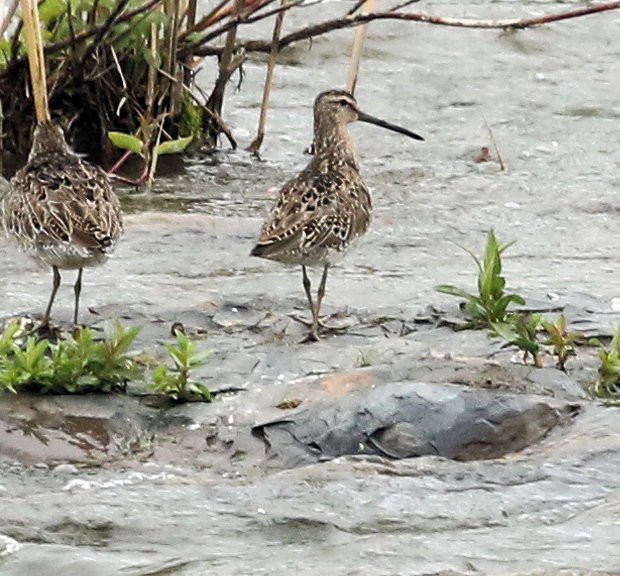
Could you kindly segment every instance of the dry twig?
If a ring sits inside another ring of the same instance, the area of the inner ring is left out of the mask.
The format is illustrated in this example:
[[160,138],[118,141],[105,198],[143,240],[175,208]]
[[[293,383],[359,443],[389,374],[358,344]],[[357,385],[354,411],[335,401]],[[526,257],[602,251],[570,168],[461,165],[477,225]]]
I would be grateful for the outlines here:
[[[451,18],[420,13],[415,13],[392,11],[356,14],[328,20],[299,29],[281,38],[279,45],[279,49],[303,40],[307,40],[335,30],[361,25],[376,20],[388,20],[415,21],[429,24],[465,28],[490,29],[522,29],[567,19],[613,10],[620,8],[620,0],[543,16],[491,20]],[[243,48],[248,52],[270,52],[271,42],[255,40],[243,43]],[[222,52],[222,48],[202,45],[193,53],[201,56],[218,55]],[[215,36],[211,34],[208,40],[212,40]],[[218,36],[223,32],[218,31]]]
[[[257,135],[248,147],[249,151],[257,154],[263,142],[265,131],[267,112],[275,68],[281,31],[285,14],[285,11],[281,11],[277,15],[273,30],[272,41],[267,73],[265,82],[258,126]],[[285,7],[288,0],[281,0],[281,6]]]

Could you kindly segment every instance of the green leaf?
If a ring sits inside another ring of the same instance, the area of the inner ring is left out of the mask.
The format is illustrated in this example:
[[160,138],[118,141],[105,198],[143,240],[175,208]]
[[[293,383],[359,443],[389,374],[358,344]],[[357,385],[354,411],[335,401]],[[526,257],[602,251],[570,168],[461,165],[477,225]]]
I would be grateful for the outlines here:
[[48,26],[51,20],[56,18],[66,12],[65,2],[62,0],[44,0],[39,6],[39,17],[42,24]]
[[540,350],[540,346],[538,342],[525,333],[519,333],[515,326],[508,323],[500,323],[491,323],[493,331],[501,337],[522,350],[535,354]]
[[186,149],[193,139],[193,136],[189,135],[191,136],[184,137],[174,140],[167,141],[159,144],[154,151],[156,155],[174,154],[179,153]]
[[133,135],[120,132],[110,131],[107,136],[115,147],[125,150],[128,150],[137,154],[142,155],[143,144],[141,140]]
[[0,38],[0,67],[4,67],[10,59],[11,53],[11,42],[7,39]]
[[162,63],[161,56],[159,52],[153,53],[149,47],[145,47],[142,51],[143,58],[149,66],[156,68],[160,68]]
[[187,42],[192,43],[198,42],[201,38],[202,37],[202,33],[197,31],[195,31],[188,34],[186,38]]
[[526,304],[524,298],[519,295],[515,294],[504,294],[499,298],[497,302],[505,309],[511,303],[522,305]]
[[437,285],[434,289],[439,292],[455,296],[464,298],[467,300],[473,300],[478,298],[474,295],[469,293],[457,287],[450,285]]
[[210,391],[207,386],[201,383],[192,380],[190,387],[191,391],[200,395],[204,401],[210,402],[212,399],[212,395]]

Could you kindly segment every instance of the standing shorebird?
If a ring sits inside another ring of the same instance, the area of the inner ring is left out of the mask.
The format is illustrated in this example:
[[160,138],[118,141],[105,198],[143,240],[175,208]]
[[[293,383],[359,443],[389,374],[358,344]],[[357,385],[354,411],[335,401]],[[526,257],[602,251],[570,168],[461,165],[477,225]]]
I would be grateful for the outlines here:
[[[314,103],[314,156],[306,168],[297,176],[285,184],[263,227],[256,245],[250,255],[302,266],[303,284],[313,318],[308,340],[319,340],[319,312],[324,295],[329,266],[338,261],[348,247],[366,232],[371,221],[372,205],[370,193],[359,173],[353,141],[347,125],[356,120],[373,124],[419,140],[424,139],[415,133],[362,112],[351,94],[341,90],[331,90],[319,94]],[[306,268],[313,265],[323,265],[323,271],[315,303],[312,298],[311,285]]]
[[35,130],[27,165],[17,172],[10,182],[10,187],[3,200],[3,224],[8,237],[23,251],[40,263],[53,268],[53,287],[43,320],[44,327],[48,324],[53,303],[61,280],[59,269],[78,269],[77,278],[74,286],[75,300],[73,321],[77,325],[83,268],[104,262],[113,251],[122,231],[120,202],[113,191],[107,174],[100,168],[86,162],[70,149],[59,126],[49,121],[38,124]]

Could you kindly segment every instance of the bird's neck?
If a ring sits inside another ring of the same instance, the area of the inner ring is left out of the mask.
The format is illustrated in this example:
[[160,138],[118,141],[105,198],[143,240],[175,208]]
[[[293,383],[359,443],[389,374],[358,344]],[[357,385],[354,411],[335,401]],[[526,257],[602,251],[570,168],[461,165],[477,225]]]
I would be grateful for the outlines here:
[[315,118],[314,135],[314,153],[316,161],[328,160],[332,162],[340,163],[348,165],[357,170],[358,168],[355,152],[355,147],[347,125],[341,122],[338,122],[328,117]]

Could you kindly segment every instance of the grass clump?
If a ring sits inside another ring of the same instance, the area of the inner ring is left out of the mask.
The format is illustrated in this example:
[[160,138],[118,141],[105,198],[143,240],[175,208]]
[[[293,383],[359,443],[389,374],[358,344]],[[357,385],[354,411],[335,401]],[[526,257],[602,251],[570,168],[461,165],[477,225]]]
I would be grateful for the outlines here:
[[600,341],[596,340],[593,341],[599,348],[598,352],[601,363],[598,369],[598,375],[596,379],[589,388],[589,392],[593,395],[615,404],[620,402],[620,327],[618,327],[608,347],[604,346]]
[[109,392],[122,390],[128,381],[139,378],[141,371],[130,348],[141,329],[137,327],[124,328],[119,322],[106,326],[103,339],[96,341],[94,330],[84,327],[77,328],[74,335],[65,335],[55,342],[45,339],[38,339],[33,335],[22,335],[23,329],[17,322],[10,322],[0,336],[0,389],[15,393],[22,389],[41,392],[62,394],[66,393]]
[[498,335],[510,344],[515,346],[523,351],[523,360],[525,364],[530,356],[535,367],[542,367],[543,363],[542,356],[543,348],[538,338],[538,334],[541,324],[541,314],[516,313],[512,313],[507,316],[503,322],[496,322],[492,323],[492,335]]
[[[73,334],[66,334],[53,341],[26,333],[18,321],[10,321],[0,334],[0,392],[16,393],[23,391],[57,394],[104,393],[125,391],[127,382],[140,380],[144,378],[140,352],[131,349],[142,327],[124,327],[119,321],[106,325],[102,339],[92,328],[78,327]],[[168,396],[177,401],[211,401],[211,394],[207,386],[191,378],[190,371],[203,365],[208,352],[196,353],[196,343],[182,332],[176,331],[176,344],[163,344],[174,364],[171,369],[165,364],[157,364],[152,373],[151,387],[154,391]]]
[[553,357],[557,358],[556,367],[562,371],[566,372],[565,364],[570,357],[576,356],[576,346],[587,343],[585,335],[581,332],[577,331],[570,331],[568,328],[568,322],[564,314],[561,314],[558,319],[554,322],[547,320],[542,320],[541,324],[547,336],[543,344],[551,349]]
[[451,295],[464,298],[465,302],[464,308],[469,316],[469,321],[463,328],[481,328],[490,327],[495,323],[506,323],[509,312],[508,307],[513,303],[524,305],[526,301],[519,295],[505,292],[506,281],[502,274],[502,266],[501,259],[502,253],[513,243],[499,244],[492,229],[488,232],[485,254],[482,261],[468,249],[462,248],[471,255],[477,266],[479,272],[477,282],[478,294],[473,294],[452,285],[438,285],[435,289],[440,292]]
[[505,292],[506,281],[502,274],[502,254],[512,243],[502,244],[497,241],[494,231],[489,230],[484,258],[481,260],[469,250],[464,248],[473,258],[478,269],[478,294],[473,294],[452,285],[441,285],[436,287],[437,291],[465,299],[464,309],[468,317],[461,329],[488,329],[491,336],[498,336],[523,351],[524,362],[531,358],[535,367],[543,367],[543,354],[547,353],[556,358],[556,367],[566,372],[566,363],[569,358],[576,355],[576,346],[586,343],[586,338],[581,332],[569,331],[567,318],[562,314],[554,321],[545,318],[540,314],[522,310],[514,310],[509,307],[513,304],[526,305],[525,299],[517,294]]
[[198,400],[209,401],[213,398],[207,386],[191,378],[190,371],[204,365],[206,358],[210,353],[209,351],[196,353],[196,342],[191,340],[182,330],[175,330],[176,344],[165,343],[164,345],[174,365],[171,369],[165,364],[160,364],[152,373],[151,387],[154,391],[168,395],[175,400],[184,401]]

